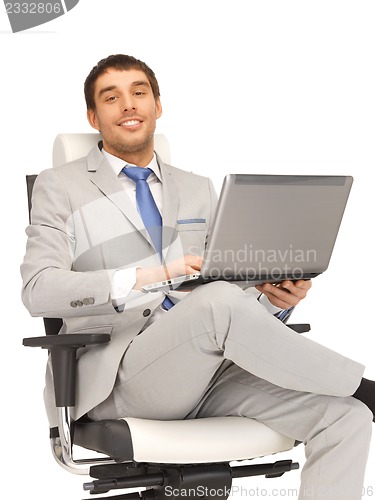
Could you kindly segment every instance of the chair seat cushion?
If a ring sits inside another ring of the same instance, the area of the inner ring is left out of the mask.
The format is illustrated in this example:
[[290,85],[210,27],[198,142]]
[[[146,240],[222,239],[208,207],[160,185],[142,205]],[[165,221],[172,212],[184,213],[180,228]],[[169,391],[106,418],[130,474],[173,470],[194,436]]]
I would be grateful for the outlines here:
[[141,462],[174,463],[178,464],[191,463],[227,462],[236,460],[249,459],[291,449],[294,445],[294,441],[278,433],[261,423],[254,420],[242,417],[217,417],[191,420],[173,421],[158,421],[126,418],[131,433],[134,457],[134,461]]
[[154,463],[188,464],[195,463],[228,462],[238,460],[250,459],[288,450],[294,446],[294,440],[280,434],[261,423],[254,420],[242,417],[216,417],[212,418],[172,421],[159,421],[134,418],[121,419],[117,421],[110,420],[78,425],[75,430],[74,442],[80,446],[104,453],[119,461],[130,461]]

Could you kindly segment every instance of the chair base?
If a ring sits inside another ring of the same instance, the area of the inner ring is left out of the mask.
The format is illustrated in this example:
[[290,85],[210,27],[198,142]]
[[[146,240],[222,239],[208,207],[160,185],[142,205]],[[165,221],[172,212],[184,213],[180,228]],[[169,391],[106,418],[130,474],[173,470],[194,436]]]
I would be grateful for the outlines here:
[[237,466],[232,466],[228,463],[188,465],[126,464],[119,464],[91,467],[90,476],[97,479],[93,482],[84,484],[84,490],[89,491],[91,495],[104,494],[112,490],[146,488],[145,492],[127,493],[110,497],[95,497],[99,498],[109,498],[113,500],[165,500],[173,498],[198,497],[202,500],[216,500],[228,498],[230,494],[233,478],[256,476],[263,475],[268,478],[279,477],[286,472],[298,469],[300,464],[287,460],[272,463]]

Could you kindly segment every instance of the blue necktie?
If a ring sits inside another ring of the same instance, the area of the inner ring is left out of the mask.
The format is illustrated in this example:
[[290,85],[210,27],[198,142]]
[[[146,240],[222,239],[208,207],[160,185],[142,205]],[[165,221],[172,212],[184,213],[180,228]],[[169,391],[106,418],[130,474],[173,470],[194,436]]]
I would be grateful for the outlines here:
[[[161,263],[163,259],[162,252],[162,218],[156,204],[148,184],[147,179],[152,172],[152,170],[148,168],[138,167],[125,167],[121,171],[136,183],[136,199],[137,207],[146,228],[150,236],[156,250],[159,255]],[[163,307],[168,310],[175,304],[166,296],[163,302]]]

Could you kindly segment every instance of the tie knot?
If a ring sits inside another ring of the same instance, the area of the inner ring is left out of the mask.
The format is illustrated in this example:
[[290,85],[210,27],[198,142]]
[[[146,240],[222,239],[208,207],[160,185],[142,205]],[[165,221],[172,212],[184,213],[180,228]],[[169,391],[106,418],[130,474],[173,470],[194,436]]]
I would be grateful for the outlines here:
[[152,170],[148,168],[138,167],[126,167],[122,169],[122,172],[126,175],[136,183],[141,180],[147,180],[152,171]]

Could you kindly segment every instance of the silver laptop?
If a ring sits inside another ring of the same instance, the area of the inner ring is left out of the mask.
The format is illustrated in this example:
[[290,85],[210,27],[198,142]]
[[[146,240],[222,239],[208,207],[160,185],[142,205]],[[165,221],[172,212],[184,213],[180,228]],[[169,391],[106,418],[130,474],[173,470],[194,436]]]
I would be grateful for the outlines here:
[[201,271],[192,275],[179,277],[145,286],[143,291],[155,291],[182,288],[193,288],[198,285],[218,280],[223,280],[236,283],[245,287],[265,282],[279,282],[286,279],[293,280],[313,278],[325,271],[328,267],[353,180],[352,176],[263,175],[241,174],[230,174],[225,177],[213,223],[209,233]]

